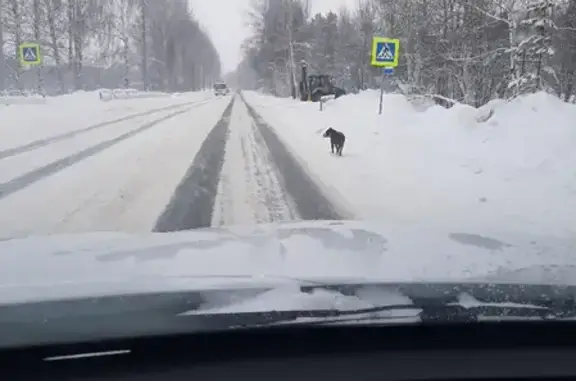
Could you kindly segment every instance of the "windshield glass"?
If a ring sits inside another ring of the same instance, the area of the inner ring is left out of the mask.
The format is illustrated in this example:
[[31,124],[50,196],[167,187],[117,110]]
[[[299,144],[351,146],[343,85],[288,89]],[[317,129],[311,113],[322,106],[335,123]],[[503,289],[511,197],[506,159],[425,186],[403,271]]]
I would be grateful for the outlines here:
[[[26,302],[81,300],[117,295],[195,293],[218,288],[241,299],[201,306],[206,310],[229,311],[339,309],[382,307],[382,303],[402,306],[400,314],[420,300],[418,295],[367,289],[349,299],[343,290],[322,289],[309,293],[301,290],[305,285],[360,283],[466,284],[477,282],[552,285],[574,285],[576,279],[576,1],[560,0],[87,0],[2,0],[0,8],[0,307]],[[257,298],[238,296],[234,288],[265,288]],[[534,312],[542,303],[518,297],[513,301]],[[484,304],[491,296],[472,292],[472,299]],[[454,296],[452,302],[460,305],[469,299]]]

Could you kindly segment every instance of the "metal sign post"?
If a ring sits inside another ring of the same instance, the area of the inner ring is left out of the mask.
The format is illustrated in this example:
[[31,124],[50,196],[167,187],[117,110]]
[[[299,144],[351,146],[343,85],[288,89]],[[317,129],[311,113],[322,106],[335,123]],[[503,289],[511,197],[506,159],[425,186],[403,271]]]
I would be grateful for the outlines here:
[[382,72],[381,81],[380,91],[379,110],[379,115],[381,115],[383,110],[383,98],[385,86],[385,83],[394,75],[394,71],[395,71],[393,67],[385,67]]
[[31,66],[37,66],[37,71],[38,83],[37,85],[39,94],[44,94],[41,72],[42,58],[39,43],[33,43],[27,42],[19,45],[18,50],[18,56],[20,63],[20,67],[25,70]]
[[379,67],[383,68],[381,83],[379,105],[379,116],[383,111],[383,97],[385,80],[394,75],[394,68],[398,67],[399,57],[399,50],[400,44],[399,39],[388,38],[384,37],[374,37],[372,45],[371,65],[375,67]]

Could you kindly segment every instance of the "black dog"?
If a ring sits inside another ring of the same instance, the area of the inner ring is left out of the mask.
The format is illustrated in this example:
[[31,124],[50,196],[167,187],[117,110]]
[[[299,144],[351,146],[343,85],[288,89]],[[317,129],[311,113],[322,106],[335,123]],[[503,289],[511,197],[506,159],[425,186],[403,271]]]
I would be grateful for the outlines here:
[[342,152],[345,141],[345,136],[343,133],[333,129],[334,128],[328,128],[322,136],[326,138],[329,137],[331,145],[331,150],[333,154],[335,153],[342,157]]

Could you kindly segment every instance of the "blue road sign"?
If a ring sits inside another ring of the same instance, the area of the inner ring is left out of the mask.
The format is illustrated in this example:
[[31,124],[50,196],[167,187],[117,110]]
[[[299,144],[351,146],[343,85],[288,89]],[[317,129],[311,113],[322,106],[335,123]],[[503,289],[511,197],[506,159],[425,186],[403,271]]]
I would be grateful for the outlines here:
[[390,76],[394,74],[395,70],[393,67],[384,67],[383,72],[384,75],[388,75]]
[[20,60],[22,64],[27,65],[37,65],[41,64],[42,60],[40,53],[40,48],[39,44],[35,43],[24,43],[19,46],[20,56]]
[[382,37],[374,37],[372,47],[372,60],[371,65],[379,67],[397,67],[399,59],[399,39],[394,39]]
[[23,60],[26,62],[36,62],[37,60],[37,56],[38,56],[35,48],[31,47],[24,47],[23,50]]

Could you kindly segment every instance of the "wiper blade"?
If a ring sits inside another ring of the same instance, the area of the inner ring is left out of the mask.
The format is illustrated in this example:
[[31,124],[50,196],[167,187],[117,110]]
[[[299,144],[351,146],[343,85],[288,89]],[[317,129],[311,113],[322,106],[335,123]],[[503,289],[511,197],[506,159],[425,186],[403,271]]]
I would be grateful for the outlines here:
[[[576,313],[568,317],[565,312],[559,314],[547,307],[531,305],[488,304],[473,306],[466,306],[454,303],[445,304],[439,303],[428,303],[424,304],[405,304],[389,305],[349,310],[324,309],[316,310],[300,310],[249,312],[203,313],[196,312],[193,316],[208,320],[213,324],[222,324],[228,328],[239,327],[252,327],[291,323],[314,324],[319,324],[369,320],[388,320],[417,319],[422,323],[469,323],[476,322],[484,318],[488,319],[493,318],[500,320],[508,318],[521,319],[562,319],[576,316]],[[415,313],[402,315],[396,314],[401,311],[412,311]],[[381,314],[385,312],[390,312],[390,314]]]
[[[184,314],[194,315],[202,324],[224,328],[266,326],[280,324],[327,324],[345,322],[371,321],[375,323],[429,323],[474,322],[488,320],[576,320],[576,288],[565,286],[546,286],[518,284],[450,283],[348,283],[344,284],[322,284],[301,286],[300,291],[313,298],[317,292],[329,292],[335,299],[334,308],[297,310],[274,310],[274,296],[264,299],[264,305],[271,304],[270,309],[262,311],[236,312],[232,306],[223,306],[223,310],[207,310],[197,309]],[[338,309],[337,307],[360,301],[371,303],[372,295],[379,300],[388,300],[389,304],[357,309]],[[239,306],[238,311],[246,311],[247,305]],[[325,303],[324,296],[319,296],[320,303]],[[306,302],[313,305],[313,299]]]

